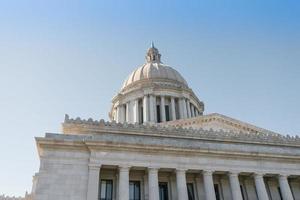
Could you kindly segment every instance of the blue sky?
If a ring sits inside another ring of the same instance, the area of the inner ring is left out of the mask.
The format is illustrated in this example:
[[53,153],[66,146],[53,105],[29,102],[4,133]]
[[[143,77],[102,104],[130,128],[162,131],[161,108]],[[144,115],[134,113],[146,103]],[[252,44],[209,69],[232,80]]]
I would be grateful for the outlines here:
[[25,0],[0,1],[0,112],[1,136],[0,155],[1,159],[0,172],[0,193],[15,195],[23,195],[25,191],[31,189],[32,175],[38,171],[39,163],[34,137],[43,136],[45,132],[59,132],[66,112],[72,117],[107,119],[111,98],[117,93],[128,74],[144,62],[145,51],[153,40],[161,52],[163,62],[175,68],[183,75],[199,98],[205,102],[206,109],[205,113],[217,112],[284,134],[300,134],[300,5],[299,1],[280,0],[256,0],[158,1],[105,1],[53,0],[49,1]]

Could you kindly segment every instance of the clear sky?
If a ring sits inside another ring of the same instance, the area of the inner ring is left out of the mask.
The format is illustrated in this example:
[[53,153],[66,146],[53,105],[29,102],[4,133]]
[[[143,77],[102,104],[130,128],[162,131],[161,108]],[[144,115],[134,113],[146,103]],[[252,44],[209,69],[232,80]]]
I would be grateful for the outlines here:
[[1,136],[0,155],[0,193],[15,195],[22,195],[31,188],[32,175],[38,171],[39,161],[34,136],[42,136],[47,132],[59,132],[66,112],[72,117],[107,119],[111,98],[117,93],[128,74],[144,62],[145,52],[153,40],[161,53],[163,62],[175,68],[183,75],[199,98],[205,102],[206,113],[216,112],[284,134],[300,134],[300,1],[281,0],[206,0],[166,1],[162,0],[134,1],[48,0],[7,1],[1,0],[0,5],[0,131]]

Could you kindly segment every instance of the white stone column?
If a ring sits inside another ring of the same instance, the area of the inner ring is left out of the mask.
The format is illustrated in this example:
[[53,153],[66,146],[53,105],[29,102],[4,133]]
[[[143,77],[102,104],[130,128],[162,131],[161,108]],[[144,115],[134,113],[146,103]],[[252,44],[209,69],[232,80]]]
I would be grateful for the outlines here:
[[186,119],[187,117],[187,111],[186,100],[184,97],[182,100],[183,116],[183,119]]
[[158,169],[156,168],[149,168],[148,171],[148,178],[149,194],[149,200],[159,200],[159,192],[158,175]]
[[129,167],[127,166],[120,166],[119,169],[119,191],[118,189],[119,195],[119,200],[129,200]]
[[164,122],[166,121],[166,117],[165,102],[165,97],[163,96],[161,96],[160,109],[161,114],[160,112],[161,116],[161,121]]
[[171,97],[171,106],[172,120],[176,120],[176,114],[175,105],[175,101],[174,97]]
[[194,107],[192,103],[191,106],[191,117],[195,117]]
[[267,193],[266,188],[263,177],[263,174],[259,174],[257,173],[253,175],[255,176],[254,177],[255,185],[258,197],[259,200],[269,200],[268,194]]
[[149,108],[150,114],[150,121],[154,123],[155,121],[156,123],[155,119],[156,107],[156,97],[154,95],[150,95],[150,101],[149,99],[150,103],[150,110]]
[[126,104],[122,105],[122,123],[124,123],[126,118]]
[[143,122],[149,122],[149,115],[150,117],[149,108],[149,100],[147,95],[146,94],[143,98]]
[[213,173],[212,171],[203,171],[203,175],[204,187],[206,200],[216,200],[215,189],[214,191],[213,175],[212,177]]
[[234,200],[242,200],[242,195],[239,181],[238,174],[239,173],[233,172],[229,172],[228,174],[230,183],[232,198]]
[[116,122],[119,123],[121,122],[121,110],[120,105],[118,106],[117,107],[116,116],[117,114],[116,118]]
[[186,108],[184,103],[184,99],[182,98],[180,98],[178,102],[179,106],[179,113],[180,119],[185,119],[185,113],[186,109],[184,108]]
[[198,110],[197,109],[196,107],[195,110],[195,116],[198,116],[199,114]]
[[130,104],[131,106],[130,102],[127,102],[126,104],[125,117],[126,115],[125,119],[127,120],[123,120],[129,123],[130,121]]
[[182,169],[176,169],[176,176],[177,190],[177,194],[178,200],[188,200],[187,186],[186,181],[186,171]]
[[133,101],[133,123],[138,123],[139,121],[139,100],[137,99]]
[[191,118],[191,111],[190,106],[190,102],[187,98],[186,102],[187,112],[187,118]]
[[134,100],[131,100],[129,103],[129,123],[134,123]]
[[286,175],[279,175],[278,178],[279,183],[282,196],[283,200],[294,200],[291,190],[290,186],[288,182],[288,176]]
[[100,172],[100,166],[89,166],[88,182],[87,193],[87,200],[98,200],[98,190],[99,186]]

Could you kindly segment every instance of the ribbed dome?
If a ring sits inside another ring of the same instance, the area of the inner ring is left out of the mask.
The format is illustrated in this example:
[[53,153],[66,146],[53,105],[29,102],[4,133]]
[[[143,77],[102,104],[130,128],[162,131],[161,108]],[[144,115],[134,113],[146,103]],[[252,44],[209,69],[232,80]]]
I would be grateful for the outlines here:
[[178,83],[182,84],[187,87],[189,87],[187,83],[181,75],[174,69],[161,63],[157,63],[149,62],[151,63],[147,63],[133,71],[125,81],[123,85],[122,89],[135,82],[140,81],[146,79],[150,79],[157,80],[164,79],[172,81],[176,81]]
[[174,81],[179,84],[185,86],[183,87],[188,87],[187,83],[181,75],[174,69],[161,63],[161,56],[157,48],[154,47],[153,42],[151,48],[148,49],[146,56],[146,63],[132,72],[129,76],[125,81],[122,87],[122,89],[136,82],[143,80],[150,80],[148,79],[161,81],[162,80],[170,81]]

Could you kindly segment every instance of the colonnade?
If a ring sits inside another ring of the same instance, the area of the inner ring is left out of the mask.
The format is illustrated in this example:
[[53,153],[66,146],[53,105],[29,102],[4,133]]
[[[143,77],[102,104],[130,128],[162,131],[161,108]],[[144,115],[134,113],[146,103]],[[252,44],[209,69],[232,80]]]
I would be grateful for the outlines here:
[[[162,122],[179,119],[184,119],[199,116],[197,115],[202,115],[202,111],[201,111],[192,103],[191,103],[189,99],[184,97],[178,98],[179,97],[165,96],[161,95],[157,96],[150,94],[152,95],[146,95],[141,98],[136,99],[117,106],[116,109],[114,119],[118,122],[122,123],[126,122],[131,123],[140,123],[151,122],[155,123],[158,122]],[[160,115],[158,120],[157,111],[157,105],[160,109],[159,111]]]
[[[87,200],[98,200],[98,186],[100,178],[100,172],[101,166],[89,166],[89,176],[88,185]],[[119,177],[118,184],[119,188],[118,190],[119,196],[118,200],[129,200],[129,178],[130,166],[119,166]],[[151,167],[147,169],[148,173],[148,180],[149,200],[159,200],[159,182],[158,175],[159,169]],[[176,175],[177,196],[179,200],[188,200],[187,184],[186,179],[186,175],[187,169],[175,169]],[[216,196],[214,186],[213,177],[214,171],[204,170],[200,173],[203,178],[204,188],[206,200],[216,200]],[[227,173],[229,180],[231,190],[232,198],[234,200],[242,200],[242,192],[240,187],[239,176],[239,172],[231,171]],[[269,200],[269,199],[264,180],[264,174],[260,173],[253,173],[253,176],[258,199],[261,200]],[[280,188],[283,200],[293,200],[292,192],[288,182],[288,176],[283,174],[278,174],[278,181]]]

